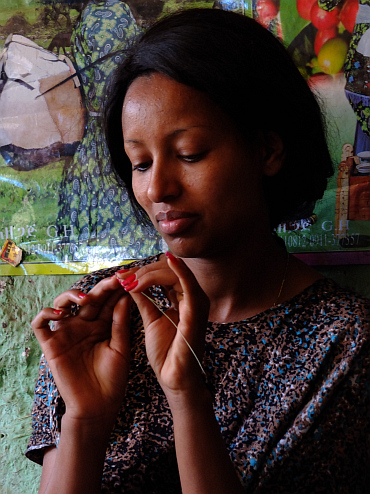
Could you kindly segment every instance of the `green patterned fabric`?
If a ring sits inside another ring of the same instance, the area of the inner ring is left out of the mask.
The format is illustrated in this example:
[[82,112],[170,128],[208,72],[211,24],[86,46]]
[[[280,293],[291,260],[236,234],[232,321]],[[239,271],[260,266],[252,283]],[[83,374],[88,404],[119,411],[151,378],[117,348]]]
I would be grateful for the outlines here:
[[161,251],[162,243],[154,228],[145,228],[137,224],[123,184],[119,186],[114,180],[108,152],[103,134],[97,122],[106,85],[115,67],[123,59],[123,53],[106,58],[96,65],[86,70],[82,70],[108,54],[124,48],[130,39],[141,32],[134,19],[128,6],[119,0],[108,0],[104,2],[92,2],[85,8],[72,36],[73,53],[76,65],[80,72],[88,115],[85,135],[72,159],[67,162],[64,171],[59,202],[58,226],[59,236],[70,242],[76,246],[75,260],[83,260],[104,256],[104,260],[128,258],[142,258]]
[[340,0],[318,0],[318,3],[319,7],[323,9],[323,10],[330,11],[334,9],[340,2]]

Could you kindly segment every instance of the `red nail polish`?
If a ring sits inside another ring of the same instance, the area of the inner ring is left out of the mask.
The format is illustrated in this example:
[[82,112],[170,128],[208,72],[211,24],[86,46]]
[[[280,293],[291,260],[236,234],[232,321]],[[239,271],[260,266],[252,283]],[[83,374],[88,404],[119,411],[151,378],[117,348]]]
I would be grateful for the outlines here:
[[124,287],[130,285],[134,280],[135,282],[136,276],[136,274],[134,274],[130,276],[124,280],[120,281],[121,285]]
[[54,314],[59,315],[62,313],[62,310],[60,310],[54,309],[53,312]]
[[82,299],[86,297],[88,295],[84,293],[80,293],[79,292],[78,297]]
[[165,255],[167,255],[165,256],[173,262],[177,262],[178,259],[169,251],[167,251]]
[[131,270],[129,269],[131,268],[126,268],[128,269],[123,269],[119,270],[116,272],[117,274],[120,273],[125,273]]
[[130,291],[135,288],[138,284],[138,280],[136,280],[131,283],[125,286],[124,287],[125,291]]

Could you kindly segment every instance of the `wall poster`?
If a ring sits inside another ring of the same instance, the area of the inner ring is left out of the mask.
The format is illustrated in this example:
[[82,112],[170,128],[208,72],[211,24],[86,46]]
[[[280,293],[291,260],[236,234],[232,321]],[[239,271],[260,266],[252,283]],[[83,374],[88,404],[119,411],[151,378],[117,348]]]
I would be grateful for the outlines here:
[[370,260],[370,42],[370,0],[234,0],[167,0],[108,0],[102,1],[0,0],[0,249],[8,239],[23,250],[22,263],[16,267],[0,260],[0,275],[84,273],[162,251],[165,246],[155,232],[136,223],[125,190],[114,181],[99,119],[105,84],[122,55],[119,51],[134,36],[160,17],[181,7],[223,8],[254,17],[283,41],[313,91],[317,92],[325,107],[328,122],[330,147],[336,170],[322,201],[315,205],[307,204],[294,220],[279,226],[278,231],[290,251],[315,264],[365,262]]

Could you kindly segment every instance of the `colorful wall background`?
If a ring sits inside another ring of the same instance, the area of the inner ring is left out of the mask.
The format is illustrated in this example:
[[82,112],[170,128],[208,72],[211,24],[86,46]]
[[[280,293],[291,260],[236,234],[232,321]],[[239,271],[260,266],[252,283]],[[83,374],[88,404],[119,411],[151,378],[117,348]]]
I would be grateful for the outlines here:
[[[0,52],[4,49],[0,59],[0,248],[8,238],[24,250],[22,262],[17,268],[0,260],[0,494],[32,494],[37,493],[41,469],[22,456],[29,437],[31,407],[40,351],[31,331],[30,322],[39,310],[86,272],[159,251],[165,248],[153,231],[143,229],[135,224],[126,195],[114,181],[98,124],[101,103],[104,99],[103,87],[120,55],[116,53],[132,35],[145,28],[157,18],[179,8],[205,7],[229,9],[254,17],[284,42],[307,81],[320,97],[325,107],[329,126],[329,142],[336,169],[323,200],[317,205],[307,204],[295,219],[279,226],[278,233],[285,241],[288,249],[340,283],[370,297],[369,277],[370,273],[370,146],[368,121],[370,114],[370,42],[366,33],[370,23],[368,0],[323,1],[312,0],[194,1],[178,0],[129,0],[131,16],[125,5],[117,0],[87,3],[76,0],[60,3],[50,0],[0,0]],[[63,60],[56,64],[59,68],[50,74],[48,60],[56,60],[59,54]]]

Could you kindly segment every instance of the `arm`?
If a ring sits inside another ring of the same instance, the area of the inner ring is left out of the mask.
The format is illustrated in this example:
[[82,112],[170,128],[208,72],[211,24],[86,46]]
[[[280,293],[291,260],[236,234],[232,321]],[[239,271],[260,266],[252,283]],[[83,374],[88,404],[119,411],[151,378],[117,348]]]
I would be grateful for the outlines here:
[[170,405],[173,417],[176,453],[183,493],[201,493],[226,494],[231,493],[236,494],[244,492],[233,465],[230,460],[226,447],[221,436],[220,430],[213,411],[211,395],[207,390],[197,388],[193,397],[179,399]]
[[[244,492],[230,458],[214,414],[211,395],[205,384],[201,369],[186,343],[185,338],[200,359],[203,353],[204,341],[209,309],[209,301],[191,272],[180,259],[171,258],[137,270],[132,270],[119,276],[122,280],[130,278],[131,285],[125,287],[130,293],[138,306],[144,322],[146,346],[149,361],[167,398],[173,417],[176,453],[183,494],[223,494]],[[178,329],[141,293],[154,284],[161,285],[166,288],[173,305],[166,313],[176,324]],[[132,276],[135,271],[134,282]]]
[[91,424],[75,423],[64,416],[62,422],[62,431],[58,448],[52,447],[45,452],[44,457],[41,480],[39,490],[39,494],[59,493],[79,493],[93,494],[101,492],[102,473],[107,442],[110,435],[101,434],[101,424]]
[[44,453],[42,471],[40,484],[38,494],[44,494],[46,490],[49,479],[54,466],[55,459],[57,452],[56,448],[57,447],[53,446],[46,449]]
[[[57,449],[52,448],[45,454],[45,464],[39,492],[43,494],[56,492],[60,494],[85,493],[91,494],[101,491],[101,482],[105,453],[111,429],[122,401],[128,373],[130,355],[128,330],[130,301],[129,297],[123,295],[115,277],[101,281],[87,296],[76,290],[65,292],[54,301],[54,309],[45,309],[38,314],[32,323],[32,327],[45,355],[60,393],[66,405],[66,411],[62,419],[60,441]],[[81,306],[77,316],[69,317],[71,306],[76,303]],[[49,330],[49,320],[54,320],[54,331]]]

